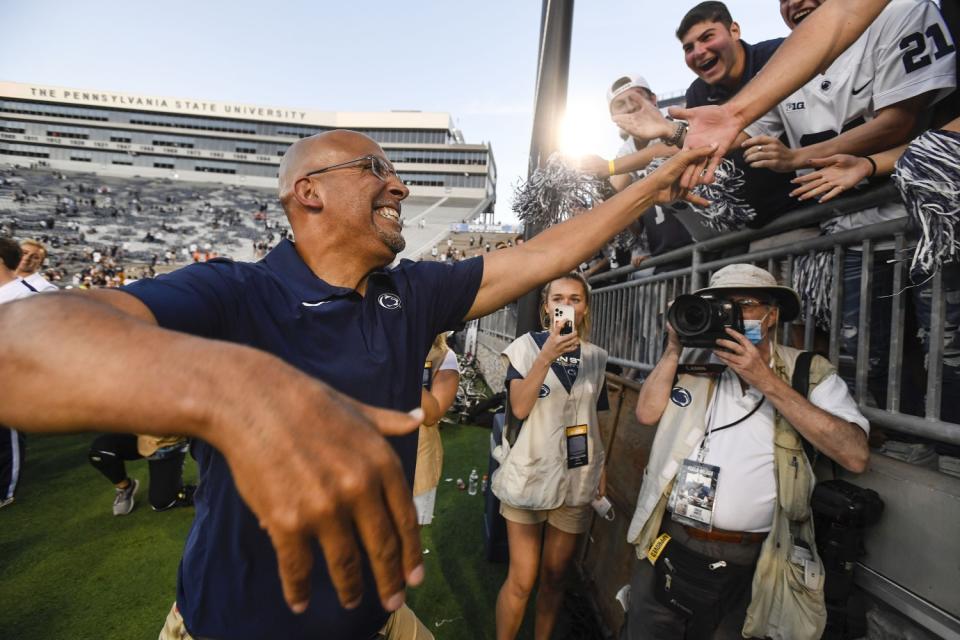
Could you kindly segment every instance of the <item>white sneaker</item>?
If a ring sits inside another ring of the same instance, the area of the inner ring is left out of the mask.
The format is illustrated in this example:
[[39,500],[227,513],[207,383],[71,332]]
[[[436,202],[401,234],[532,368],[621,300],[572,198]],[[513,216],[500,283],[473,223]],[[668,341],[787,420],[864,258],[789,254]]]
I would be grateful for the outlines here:
[[0,501],[0,508],[2,508],[7,506],[11,504],[15,501],[15,499],[12,495],[11,497],[1,500]]
[[139,486],[139,481],[135,479],[131,479],[126,489],[117,488],[115,499],[113,505],[113,514],[116,516],[129,514],[134,507],[135,502],[134,498]]

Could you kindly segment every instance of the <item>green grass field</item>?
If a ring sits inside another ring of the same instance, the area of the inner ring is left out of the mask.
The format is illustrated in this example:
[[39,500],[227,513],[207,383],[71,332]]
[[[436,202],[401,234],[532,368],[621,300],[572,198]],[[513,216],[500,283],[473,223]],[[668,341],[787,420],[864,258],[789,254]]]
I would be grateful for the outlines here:
[[[113,487],[88,464],[85,453],[94,436],[29,437],[27,458],[16,503],[0,511],[0,640],[104,639],[155,640],[174,598],[177,566],[193,514],[192,508],[154,514],[146,501],[147,462],[128,463],[128,473],[142,481],[137,506],[128,517],[112,516]],[[427,578],[422,586],[409,592],[408,602],[439,639],[468,640],[494,638],[494,599],[506,574],[506,565],[490,564],[482,556],[482,495],[471,496],[455,487],[455,478],[466,479],[474,466],[481,474],[486,470],[489,430],[471,426],[446,425],[442,432],[445,449],[444,479],[453,478],[453,483],[441,480],[434,523],[422,532]],[[196,465],[188,457],[186,481],[196,481]],[[530,613],[519,637],[531,637]]]

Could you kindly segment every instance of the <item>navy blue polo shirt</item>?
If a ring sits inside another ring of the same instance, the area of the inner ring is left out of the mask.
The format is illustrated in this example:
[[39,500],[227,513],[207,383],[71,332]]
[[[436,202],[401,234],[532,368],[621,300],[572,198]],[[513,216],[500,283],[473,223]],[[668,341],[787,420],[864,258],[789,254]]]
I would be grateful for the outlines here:
[[[314,275],[298,255],[293,244],[285,239],[258,264],[218,260],[195,264],[152,280],[140,280],[124,289],[148,305],[161,327],[254,347],[269,352],[353,398],[375,406],[407,411],[419,407],[421,370],[434,336],[459,324],[471,307],[483,277],[482,257],[452,264],[403,261],[396,267],[371,273],[364,297],[352,289],[331,286]],[[202,476],[196,495],[196,513],[179,569],[177,603],[191,636],[227,639],[360,640],[374,636],[389,616],[381,607],[369,563],[364,562],[364,593],[361,605],[351,612],[341,608],[327,573],[320,547],[313,542],[314,564],[310,605],[304,615],[292,615],[283,599],[274,550],[267,535],[239,495],[224,457],[207,443],[197,442],[193,448]],[[416,458],[417,430],[408,436],[390,438],[412,486]],[[318,416],[316,430],[323,431],[323,416]],[[263,393],[270,393],[265,379]]]

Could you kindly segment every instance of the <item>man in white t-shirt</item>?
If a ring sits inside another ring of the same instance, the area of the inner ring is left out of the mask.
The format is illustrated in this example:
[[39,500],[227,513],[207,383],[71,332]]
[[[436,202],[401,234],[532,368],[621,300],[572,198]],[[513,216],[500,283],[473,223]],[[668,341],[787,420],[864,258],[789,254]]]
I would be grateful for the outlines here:
[[[733,264],[717,271],[699,295],[738,305],[743,313],[744,334],[728,329],[713,354],[716,362],[727,366],[715,381],[687,374],[676,376],[682,348],[678,334],[669,326],[667,349],[641,389],[635,413],[641,425],[658,425],[628,538],[640,555],[631,580],[631,594],[625,636],[628,640],[682,638],[703,620],[688,617],[663,603],[664,584],[655,580],[655,568],[649,561],[659,535],[670,535],[670,543],[711,558],[713,562],[746,567],[738,594],[722,611],[714,628],[699,628],[695,637],[736,638],[766,635],[765,624],[751,635],[744,624],[751,601],[776,588],[769,581],[781,579],[775,571],[756,571],[752,592],[748,580],[758,563],[770,567],[780,547],[777,530],[789,502],[776,478],[788,474],[811,484],[797,489],[792,499],[808,504],[813,479],[808,462],[797,445],[786,470],[780,464],[783,443],[798,434],[821,452],[852,472],[861,473],[867,465],[869,424],[830,363],[816,355],[810,363],[810,393],[800,394],[791,387],[791,378],[798,352],[776,342],[777,327],[797,316],[801,301],[794,290],[779,285],[769,272],[749,264]],[[711,482],[696,483],[698,476],[687,469],[716,469]],[[698,581],[680,567],[671,576],[674,581]],[[799,628],[780,636],[804,640]],[[822,587],[810,591],[823,606]],[[680,497],[672,498],[671,486],[677,486]]]
[[39,292],[51,290],[58,290],[58,287],[49,281],[39,272],[47,257],[47,250],[43,244],[35,240],[26,240],[20,243],[22,257],[16,269],[16,275],[22,278],[29,283]]
[[[19,479],[24,453],[23,436],[15,430],[0,425],[0,509],[14,502],[14,495]],[[10,238],[0,238],[0,304],[38,293],[35,288],[14,273],[20,263],[22,254],[20,246]]]

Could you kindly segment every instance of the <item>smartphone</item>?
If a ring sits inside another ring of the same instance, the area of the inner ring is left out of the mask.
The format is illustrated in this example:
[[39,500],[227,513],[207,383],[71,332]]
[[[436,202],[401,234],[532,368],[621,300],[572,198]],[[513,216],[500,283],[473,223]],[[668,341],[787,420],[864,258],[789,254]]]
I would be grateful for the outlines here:
[[575,319],[575,314],[574,307],[570,305],[559,305],[555,308],[554,315],[554,324],[559,318],[564,323],[560,331],[560,334],[565,335],[570,333],[573,331]]

